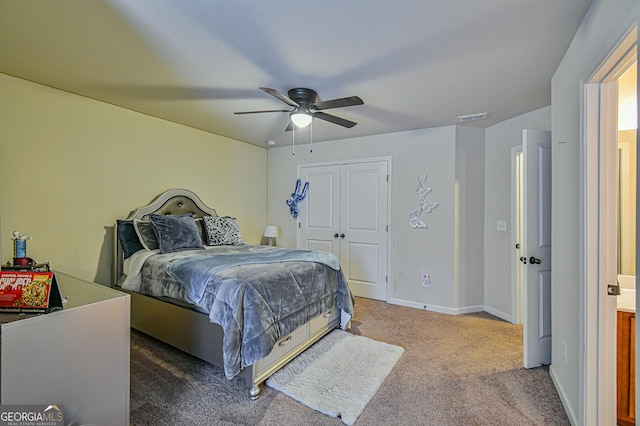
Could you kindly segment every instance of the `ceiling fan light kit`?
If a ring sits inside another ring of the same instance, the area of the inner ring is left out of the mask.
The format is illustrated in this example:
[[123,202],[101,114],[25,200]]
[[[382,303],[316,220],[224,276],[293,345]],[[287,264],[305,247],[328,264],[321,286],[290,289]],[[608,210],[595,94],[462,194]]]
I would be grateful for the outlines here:
[[299,128],[303,128],[309,125],[312,121],[312,117],[309,113],[301,111],[295,111],[290,114],[290,118],[292,123]]

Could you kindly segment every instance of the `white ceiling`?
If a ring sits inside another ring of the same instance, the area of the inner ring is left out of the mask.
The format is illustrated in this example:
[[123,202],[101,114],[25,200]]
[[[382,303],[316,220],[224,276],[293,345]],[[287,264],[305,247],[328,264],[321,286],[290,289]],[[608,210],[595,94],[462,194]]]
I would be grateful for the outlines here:
[[[281,145],[291,143],[287,113],[233,115],[235,111],[289,108],[257,88],[264,85],[285,94],[289,88],[304,87],[316,90],[322,100],[358,95],[366,105],[324,111],[359,123],[352,130],[316,119],[313,126],[313,142],[457,124],[456,116],[487,112],[488,119],[467,124],[485,127],[550,104],[550,80],[589,6],[591,0],[236,0],[0,0],[0,72],[263,147],[269,139]],[[307,139],[302,130],[296,138]]]

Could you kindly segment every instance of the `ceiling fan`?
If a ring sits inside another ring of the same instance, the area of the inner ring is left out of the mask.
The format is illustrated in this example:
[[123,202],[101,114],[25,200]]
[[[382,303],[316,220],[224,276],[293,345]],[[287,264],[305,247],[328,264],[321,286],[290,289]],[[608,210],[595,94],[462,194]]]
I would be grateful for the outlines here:
[[298,127],[304,127],[310,124],[313,118],[321,119],[350,129],[358,123],[346,119],[322,112],[322,110],[352,106],[364,104],[362,100],[357,96],[348,97],[324,101],[319,100],[317,92],[311,89],[305,88],[293,88],[287,92],[288,96],[280,93],[274,89],[264,87],[260,87],[260,89],[283,102],[292,107],[294,109],[287,109],[252,111],[236,112],[233,114],[248,114],[278,112],[286,112],[290,113],[291,121],[285,131],[291,131],[294,123]]

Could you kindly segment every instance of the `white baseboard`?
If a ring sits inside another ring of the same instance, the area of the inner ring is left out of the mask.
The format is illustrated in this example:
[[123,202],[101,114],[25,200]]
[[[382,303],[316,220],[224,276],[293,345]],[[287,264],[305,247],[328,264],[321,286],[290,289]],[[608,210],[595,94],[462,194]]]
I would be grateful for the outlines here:
[[452,315],[456,315],[480,312],[486,312],[503,320],[512,323],[512,316],[496,309],[485,305],[479,305],[460,308],[453,308],[436,305],[426,304],[401,299],[393,298],[387,301],[388,303],[407,307],[435,312]]
[[578,425],[578,420],[574,411],[569,403],[569,399],[566,393],[558,379],[552,364],[549,368],[549,373],[553,383],[558,393],[560,399],[571,424],[574,426]]
[[492,315],[504,320],[513,324],[516,324],[514,323],[512,315],[508,314],[505,313],[489,306],[484,305],[484,311]]
[[484,311],[484,306],[479,305],[460,308],[453,308],[435,305],[425,304],[420,303],[401,299],[392,298],[387,301],[388,303],[417,309],[446,314],[453,315],[457,315]]

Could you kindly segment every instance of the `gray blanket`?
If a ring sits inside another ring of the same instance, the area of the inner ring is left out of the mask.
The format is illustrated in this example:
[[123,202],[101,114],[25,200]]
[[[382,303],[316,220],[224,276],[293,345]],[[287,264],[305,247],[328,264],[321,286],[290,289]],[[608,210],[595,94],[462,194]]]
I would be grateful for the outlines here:
[[235,376],[243,369],[270,354],[276,342],[307,322],[337,305],[346,315],[353,316],[353,300],[346,281],[335,256],[322,252],[255,247],[249,247],[246,254],[238,253],[239,248],[222,255],[213,256],[207,251],[195,251],[191,254],[169,261],[168,271],[183,286],[188,299],[200,306],[207,305],[210,319],[224,329],[223,352],[225,374],[229,379]]
[[236,266],[254,264],[262,264],[288,262],[293,261],[322,263],[337,271],[340,267],[338,260],[332,253],[299,249],[282,249],[272,249],[242,253],[232,253],[213,256],[194,256],[173,260],[168,264],[167,272],[184,286],[191,303],[197,304],[201,301],[208,286],[216,273],[224,269]]

